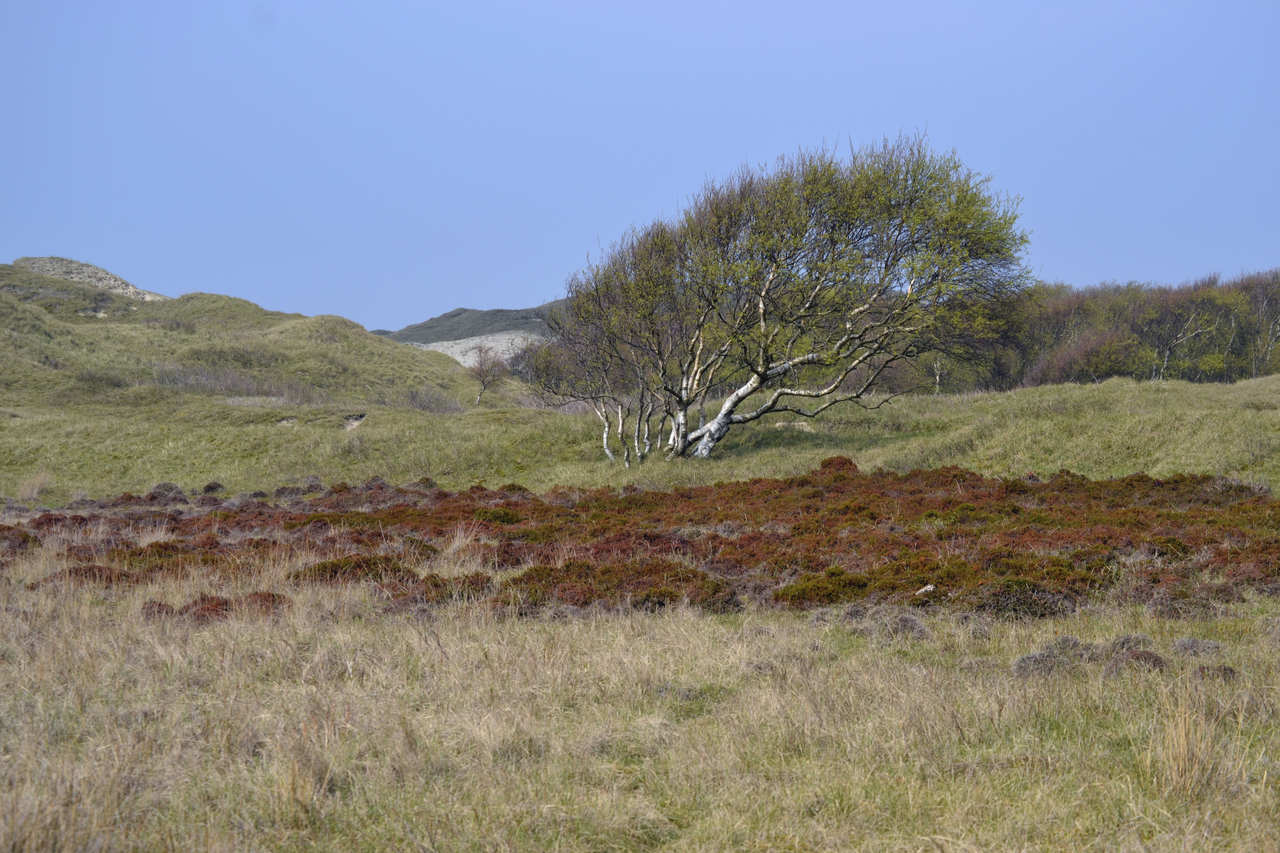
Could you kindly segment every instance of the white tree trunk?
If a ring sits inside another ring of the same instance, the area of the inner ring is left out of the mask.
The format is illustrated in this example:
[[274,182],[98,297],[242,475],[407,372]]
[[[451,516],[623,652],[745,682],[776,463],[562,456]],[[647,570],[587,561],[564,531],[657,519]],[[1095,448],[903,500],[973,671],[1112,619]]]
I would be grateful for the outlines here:
[[624,408],[622,404],[618,404],[616,408],[617,422],[617,429],[620,443],[622,450],[624,467],[629,468],[631,463],[630,454],[630,449],[627,444],[626,440]]
[[[734,415],[740,405],[761,387],[763,380],[757,375],[753,375],[741,386],[725,398],[718,413],[713,419],[688,435],[687,442],[697,441],[697,445],[692,455],[696,458],[708,458],[714,448],[725,436],[734,422]],[[739,417],[739,423],[744,419]]]
[[615,461],[615,457],[609,445],[610,432],[611,428],[610,421],[607,412],[597,407],[595,410],[603,425],[602,436],[602,445],[605,454],[610,461]]
[[[634,426],[632,437],[637,463],[643,461],[648,452],[648,422],[650,414],[645,404],[641,403]],[[643,448],[641,442],[642,428],[644,433],[644,441]]]
[[685,449],[687,438],[687,411],[679,408],[672,417],[672,427],[667,442],[668,449],[677,454],[681,453]]
[[729,430],[731,422],[728,414],[722,413],[713,420],[701,428],[702,434],[692,455],[696,458],[709,458],[715,446],[722,440]]

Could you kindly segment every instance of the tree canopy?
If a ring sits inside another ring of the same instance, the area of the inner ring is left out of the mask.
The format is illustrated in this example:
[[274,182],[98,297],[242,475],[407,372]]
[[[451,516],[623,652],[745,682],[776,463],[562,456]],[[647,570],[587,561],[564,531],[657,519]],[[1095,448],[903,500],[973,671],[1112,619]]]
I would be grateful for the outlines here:
[[972,337],[986,309],[1026,285],[1020,255],[1026,239],[1016,226],[1016,201],[991,193],[988,179],[965,168],[955,156],[932,153],[921,138],[903,138],[839,156],[824,150],[784,158],[769,169],[742,168],[729,179],[706,185],[680,217],[628,232],[603,258],[571,276],[563,309],[551,319],[554,339],[532,359],[534,377],[549,392],[590,403],[605,424],[604,447],[610,455],[610,421],[618,430],[624,461],[649,453],[651,419],[657,417],[668,455],[707,457],[732,428],[780,411],[809,418],[836,404],[857,401],[867,406],[889,368],[953,336],[958,346]]

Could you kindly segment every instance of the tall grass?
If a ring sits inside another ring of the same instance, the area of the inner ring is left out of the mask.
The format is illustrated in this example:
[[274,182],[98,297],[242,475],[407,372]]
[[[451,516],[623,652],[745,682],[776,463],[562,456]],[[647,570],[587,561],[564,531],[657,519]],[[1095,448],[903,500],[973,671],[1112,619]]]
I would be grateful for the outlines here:
[[1244,724],[1242,707],[1223,701],[1219,690],[1206,690],[1202,682],[1184,682],[1159,689],[1155,704],[1156,714],[1145,750],[1140,755],[1140,763],[1146,782],[1163,795],[1193,801],[1216,796],[1222,792],[1243,791],[1248,785],[1250,766],[1249,750],[1254,747]]
[[[1271,630],[1275,601],[1253,601],[1219,621],[1188,623],[1156,619],[1139,610],[1088,610],[1071,618],[1030,623],[975,623],[951,616],[926,617],[927,637],[897,638],[849,624],[763,610],[717,618],[681,609],[563,619],[505,619],[474,605],[456,605],[426,617],[385,614],[373,588],[294,587],[285,579],[297,561],[258,566],[215,592],[233,595],[263,588],[291,594],[294,606],[277,618],[242,616],[203,626],[140,617],[148,598],[179,604],[211,589],[200,577],[131,589],[25,585],[61,565],[50,548],[16,560],[0,593],[0,786],[0,847],[7,849],[654,849],[1273,849],[1280,845],[1276,645]],[[1151,635],[1171,669],[1104,678],[1098,665],[1023,680],[1009,671],[1014,658],[1064,632],[1098,642],[1135,631]],[[1171,655],[1172,638],[1189,633],[1221,641],[1236,681],[1200,680],[1195,663]]]
[[[262,397],[247,407],[241,398],[140,387],[118,390],[109,397],[77,398],[56,405],[0,399],[11,416],[0,420],[0,495],[13,496],[19,484],[45,469],[55,481],[45,500],[65,500],[74,486],[97,496],[144,490],[159,481],[174,481],[193,489],[214,478],[236,492],[271,487],[314,474],[326,482],[361,481],[377,475],[398,483],[430,476],[449,489],[516,482],[537,491],[558,485],[666,488],[763,476],[787,476],[810,470],[830,455],[849,455],[863,468],[909,469],[956,465],[999,476],[1050,475],[1063,467],[1096,479],[1145,472],[1157,477],[1183,473],[1222,475],[1264,485],[1280,484],[1280,376],[1223,386],[1112,380],[1098,385],[1045,387],[1002,393],[906,397],[872,411],[845,407],[815,421],[771,420],[732,432],[712,460],[667,462],[658,454],[629,470],[602,460],[597,422],[590,416],[509,407],[451,412],[439,396],[386,400],[384,405],[290,402],[287,393]],[[347,414],[368,413],[355,434],[344,431]],[[285,385],[255,385],[252,390],[288,391]]]

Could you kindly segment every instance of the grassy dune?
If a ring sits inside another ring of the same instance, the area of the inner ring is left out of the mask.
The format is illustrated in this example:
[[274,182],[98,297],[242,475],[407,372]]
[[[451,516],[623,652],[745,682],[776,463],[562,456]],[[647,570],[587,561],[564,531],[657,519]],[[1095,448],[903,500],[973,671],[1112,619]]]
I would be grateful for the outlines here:
[[[778,419],[733,432],[714,460],[666,462],[658,456],[630,469],[603,461],[595,418],[530,409],[488,408],[436,414],[400,406],[291,402],[273,397],[243,397],[142,387],[116,388],[61,404],[0,395],[0,495],[59,503],[80,490],[92,496],[144,491],[158,481],[175,481],[188,489],[216,479],[235,491],[267,488],[313,474],[325,481],[360,481],[377,475],[398,483],[429,475],[448,488],[516,482],[538,491],[554,485],[636,485],[655,488],[801,473],[832,454],[848,455],[862,467],[900,470],[955,465],[992,475],[1050,474],[1064,468],[1098,479],[1145,472],[1157,477],[1185,472],[1224,475],[1270,486],[1280,482],[1280,376],[1223,386],[1112,380],[1097,385],[1041,387],[1006,393],[903,397],[871,412],[849,407],[813,422]],[[368,415],[357,429],[345,430],[344,417],[357,411]]]
[[[910,469],[957,465],[996,475],[1046,474],[1065,468],[1099,479],[1143,471],[1157,477],[1177,473],[1221,474],[1270,485],[1280,482],[1280,376],[1223,386],[1112,380],[1099,385],[1042,387],[1007,393],[904,397],[871,412],[848,406],[811,423],[784,416],[734,431],[709,463],[650,461],[629,470],[603,462],[595,418],[518,407],[529,391],[510,379],[486,393],[481,407],[471,405],[480,387],[457,363],[442,355],[389,341],[339,317],[308,317],[265,310],[244,300],[201,293],[161,302],[139,303],[95,288],[0,264],[0,495],[47,503],[147,489],[158,481],[176,481],[189,490],[215,479],[238,491],[266,488],[313,474],[328,482],[382,476],[395,482],[431,476],[448,488],[515,482],[537,490],[559,484],[663,487],[800,473],[829,455],[850,455],[864,468]],[[345,429],[355,413],[368,415],[356,430]]]
[[[155,419],[156,410],[147,411],[144,404],[181,406],[184,394],[208,397],[265,397],[298,403],[348,405],[373,404],[412,407],[416,398],[429,408],[460,408],[462,401],[475,396],[478,386],[457,363],[441,355],[404,346],[372,334],[348,320],[333,316],[312,317],[268,311],[244,300],[210,294],[191,294],[167,301],[140,303],[82,284],[42,276],[12,266],[0,265],[0,355],[6,367],[0,375],[0,405],[25,405],[62,410],[105,401],[126,410],[142,405],[140,417]],[[502,389],[493,395],[496,402],[504,400]]]

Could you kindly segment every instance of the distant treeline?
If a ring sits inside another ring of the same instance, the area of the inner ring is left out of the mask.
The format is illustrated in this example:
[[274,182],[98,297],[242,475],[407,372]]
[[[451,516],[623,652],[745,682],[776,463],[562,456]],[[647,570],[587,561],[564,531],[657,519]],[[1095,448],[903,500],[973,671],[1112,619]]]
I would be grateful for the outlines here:
[[1214,276],[1176,287],[1135,284],[1111,284],[1079,289],[1062,284],[1038,283],[1009,297],[995,309],[977,314],[955,306],[934,341],[908,371],[899,372],[891,384],[901,391],[925,383],[940,391],[1007,388],[1068,382],[1095,382],[1118,376],[1145,380],[1176,379],[1197,382],[1228,382],[1280,372],[1280,268],[1223,281]]

